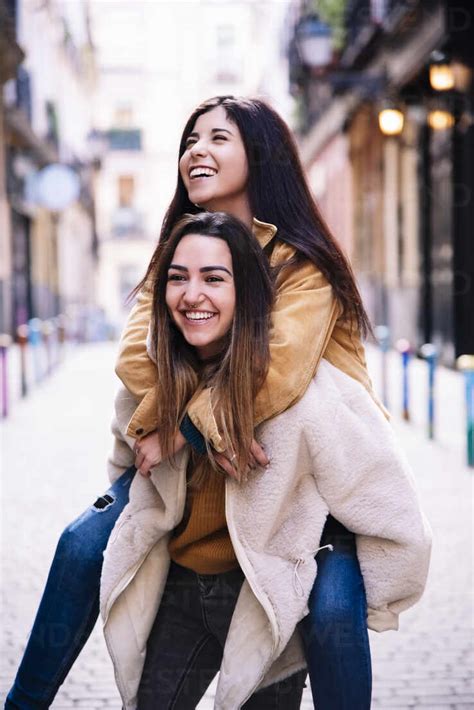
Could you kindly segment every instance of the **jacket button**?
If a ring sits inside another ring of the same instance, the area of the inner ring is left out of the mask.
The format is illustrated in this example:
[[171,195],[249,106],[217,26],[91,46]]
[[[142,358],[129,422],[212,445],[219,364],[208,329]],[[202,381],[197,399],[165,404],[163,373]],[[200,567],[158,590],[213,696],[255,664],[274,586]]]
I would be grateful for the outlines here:
[[141,427],[140,427],[136,429],[136,434],[139,436],[143,434],[144,433],[144,429]]

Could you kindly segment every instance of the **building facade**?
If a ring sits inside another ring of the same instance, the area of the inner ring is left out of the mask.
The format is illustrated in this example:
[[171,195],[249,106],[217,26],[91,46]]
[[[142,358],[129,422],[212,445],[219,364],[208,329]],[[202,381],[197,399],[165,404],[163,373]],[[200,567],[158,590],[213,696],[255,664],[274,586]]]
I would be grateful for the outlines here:
[[[3,330],[15,334],[17,327],[33,317],[48,319],[67,312],[74,320],[83,320],[94,307],[96,283],[97,242],[95,230],[93,189],[94,169],[90,159],[87,137],[92,127],[91,97],[95,81],[93,48],[89,30],[86,2],[66,3],[50,1],[41,5],[12,0],[2,4],[13,37],[22,53],[22,59],[2,86],[3,119],[2,162],[6,185],[7,220],[10,225],[3,240],[3,248],[6,254],[8,303],[3,310]],[[57,206],[39,198],[37,187],[43,170],[50,165],[60,165],[78,185],[76,198]]]
[[[337,237],[350,242],[348,250],[355,267],[367,307],[374,323],[388,325],[393,343],[399,338],[408,338],[415,348],[428,341],[436,345],[442,362],[452,365],[459,354],[474,352],[474,251],[472,247],[474,150],[473,145],[473,95],[472,10],[468,2],[435,1],[425,2],[371,2],[367,0],[351,0],[345,3],[345,40],[326,67],[316,69],[305,66],[293,72],[302,86],[296,85],[297,100],[302,101],[301,148],[310,176],[331,163],[326,147],[344,135],[346,169],[352,173],[352,203],[348,202],[353,217],[349,240],[336,230]],[[340,204],[341,190],[328,182],[326,192],[319,199],[327,216]],[[380,119],[383,109],[395,109],[403,125],[394,133],[380,129]],[[310,9],[308,3],[297,3],[300,21]],[[432,78],[437,70],[442,84]],[[295,61],[304,64],[299,55]]]

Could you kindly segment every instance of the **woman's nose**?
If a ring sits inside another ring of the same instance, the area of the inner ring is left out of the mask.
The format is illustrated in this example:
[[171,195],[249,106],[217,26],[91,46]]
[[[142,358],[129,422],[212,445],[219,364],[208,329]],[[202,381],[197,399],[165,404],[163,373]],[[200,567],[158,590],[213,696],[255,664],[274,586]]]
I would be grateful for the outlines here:
[[191,150],[191,155],[193,156],[206,155],[208,151],[207,150],[207,146],[205,141],[203,140],[198,140],[192,145]]
[[187,287],[183,295],[183,299],[187,305],[192,306],[196,306],[204,300],[204,297],[198,284],[188,283]]

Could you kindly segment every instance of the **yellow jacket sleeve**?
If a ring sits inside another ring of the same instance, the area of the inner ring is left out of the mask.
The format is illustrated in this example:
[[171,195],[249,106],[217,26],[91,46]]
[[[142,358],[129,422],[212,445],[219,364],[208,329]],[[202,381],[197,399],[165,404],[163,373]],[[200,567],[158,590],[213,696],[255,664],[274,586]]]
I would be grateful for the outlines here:
[[152,309],[152,290],[146,286],[138,294],[137,300],[130,313],[120,343],[115,372],[127,389],[139,403],[128,425],[127,434],[135,438],[145,435],[156,429],[157,422],[156,415],[157,404],[156,391],[156,365],[148,356],[146,344]]

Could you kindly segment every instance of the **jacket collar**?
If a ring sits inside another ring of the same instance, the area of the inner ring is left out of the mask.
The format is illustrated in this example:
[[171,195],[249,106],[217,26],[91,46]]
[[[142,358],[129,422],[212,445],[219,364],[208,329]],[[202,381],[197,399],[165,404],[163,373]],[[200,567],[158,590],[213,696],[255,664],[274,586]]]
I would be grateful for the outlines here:
[[253,217],[253,225],[252,230],[254,235],[259,242],[262,249],[272,240],[275,235],[277,231],[277,227],[275,225],[261,221]]

